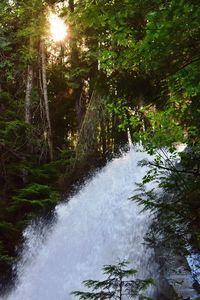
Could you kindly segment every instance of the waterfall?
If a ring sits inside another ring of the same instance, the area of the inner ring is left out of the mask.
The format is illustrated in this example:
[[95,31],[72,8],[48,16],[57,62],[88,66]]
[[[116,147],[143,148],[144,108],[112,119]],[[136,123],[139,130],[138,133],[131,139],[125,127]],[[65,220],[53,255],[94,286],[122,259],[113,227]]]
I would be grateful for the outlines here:
[[37,227],[29,226],[24,233],[26,240],[22,257],[17,266],[18,281],[14,290],[2,299],[11,300],[67,300],[78,299],[69,294],[75,290],[84,290],[82,281],[88,279],[102,279],[101,271],[104,264],[114,264],[125,259],[130,262],[129,267],[138,270],[138,278],[154,277],[156,270],[152,250],[145,246],[143,238],[148,228],[151,217],[148,212],[140,213],[141,209],[136,203],[128,200],[133,194],[136,187],[135,182],[140,182],[145,173],[145,168],[137,166],[137,162],[149,156],[145,153],[133,149],[110,162],[83,186],[81,190],[66,203],[58,205],[55,210],[55,220],[50,227],[39,223]]

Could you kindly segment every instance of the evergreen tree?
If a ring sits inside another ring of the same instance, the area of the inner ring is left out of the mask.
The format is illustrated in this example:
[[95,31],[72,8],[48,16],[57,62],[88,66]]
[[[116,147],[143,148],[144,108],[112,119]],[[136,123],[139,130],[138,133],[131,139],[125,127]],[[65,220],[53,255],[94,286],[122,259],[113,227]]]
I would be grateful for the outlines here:
[[132,269],[126,269],[127,262],[123,261],[118,263],[117,265],[105,265],[102,270],[107,277],[104,281],[87,280],[83,282],[86,287],[93,290],[92,292],[88,292],[74,291],[72,294],[76,296],[81,300],[93,299],[94,300],[112,299],[121,300],[125,298],[123,297],[128,297],[132,299],[139,296],[139,299],[144,299],[149,300],[152,298],[147,297],[142,294],[144,290],[146,290],[149,286],[153,284],[152,279],[129,279],[129,277],[133,277],[137,272],[136,270]]

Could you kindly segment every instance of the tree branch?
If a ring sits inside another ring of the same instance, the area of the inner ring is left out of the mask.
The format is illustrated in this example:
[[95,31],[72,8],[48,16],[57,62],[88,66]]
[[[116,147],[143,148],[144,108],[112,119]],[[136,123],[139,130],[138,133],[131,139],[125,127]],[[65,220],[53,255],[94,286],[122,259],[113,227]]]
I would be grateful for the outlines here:
[[156,167],[160,169],[162,169],[173,172],[180,173],[190,174],[196,176],[200,176],[200,173],[199,172],[191,171],[183,170],[179,170],[174,168],[174,169],[167,167],[163,166],[150,162],[148,162],[148,165]]

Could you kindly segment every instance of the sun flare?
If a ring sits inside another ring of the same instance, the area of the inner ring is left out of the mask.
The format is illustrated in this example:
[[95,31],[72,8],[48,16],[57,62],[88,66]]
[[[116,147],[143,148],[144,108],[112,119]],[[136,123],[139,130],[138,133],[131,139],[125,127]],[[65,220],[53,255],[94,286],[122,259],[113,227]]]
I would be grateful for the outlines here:
[[56,15],[52,13],[49,16],[50,30],[53,41],[58,42],[64,40],[67,34],[67,27],[63,20]]

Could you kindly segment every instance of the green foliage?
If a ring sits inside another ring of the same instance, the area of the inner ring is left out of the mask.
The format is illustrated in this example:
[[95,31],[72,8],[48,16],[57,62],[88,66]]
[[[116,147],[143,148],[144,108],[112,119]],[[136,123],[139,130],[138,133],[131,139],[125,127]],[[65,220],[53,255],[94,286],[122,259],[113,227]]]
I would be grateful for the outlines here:
[[32,183],[19,191],[17,195],[12,197],[11,205],[9,209],[11,211],[15,210],[13,211],[17,212],[18,209],[21,212],[23,209],[27,213],[36,209],[43,209],[53,205],[54,204],[58,201],[58,193],[57,193],[47,186],[46,185],[36,184]]
[[142,141],[143,139],[144,144],[149,143],[149,136],[151,140],[151,145],[155,144],[155,148],[170,147],[175,142],[182,142],[184,141],[184,137],[182,129],[177,121],[173,119],[173,113],[170,109],[166,109],[166,110],[154,113],[155,112],[151,112],[147,113],[147,117],[151,124],[151,127],[150,127],[146,130],[142,136]]
[[4,253],[2,242],[0,242],[0,265],[3,266],[4,264],[8,264],[11,265],[14,261],[14,257],[12,257]]
[[28,134],[28,129],[30,128],[25,122],[18,120],[14,120],[16,121],[11,121],[3,124],[1,124],[5,126],[1,132],[2,140],[4,146],[11,146],[11,144],[13,144],[13,148],[16,147],[22,147],[25,143],[26,145],[26,137]]
[[[142,183],[138,184],[138,188],[135,190],[135,194],[131,199],[142,205],[142,210],[150,210],[154,215],[154,221],[148,234],[148,241],[155,245],[160,246],[160,243],[166,246],[172,247],[184,251],[188,245],[195,241],[195,246],[199,247],[199,225],[200,220],[199,201],[200,172],[193,168],[198,166],[196,159],[197,152],[192,153],[191,151],[180,153],[180,157],[176,152],[170,153],[162,149],[156,153],[153,161],[143,161],[139,162],[142,166],[146,165],[149,169],[143,179]],[[153,181],[158,183],[158,189],[148,189],[148,183]],[[179,156],[179,163],[177,162]]]
[[81,300],[92,299],[96,300],[105,299],[117,299],[121,300],[125,296],[134,299],[138,296],[142,299],[152,299],[147,297],[142,294],[149,286],[153,284],[153,279],[131,279],[136,275],[137,271],[133,269],[126,269],[129,262],[123,261],[115,265],[105,265],[103,268],[103,273],[107,276],[105,280],[101,281],[91,280],[87,280],[83,282],[86,287],[92,290],[92,292],[87,292],[75,291],[71,293],[76,296]]
[[[158,10],[151,11],[147,16],[146,35],[139,47],[139,52],[141,61],[146,68],[159,72],[162,76],[166,76],[166,73],[176,72],[177,69],[181,68],[185,65],[189,64],[194,60],[199,57],[198,52],[198,46],[197,38],[199,31],[198,19],[200,12],[198,4],[196,1],[190,2],[184,0],[179,2],[171,0],[170,2],[162,3],[160,9]],[[190,47],[191,44],[195,45],[194,47]],[[144,59],[147,64],[143,63]]]

